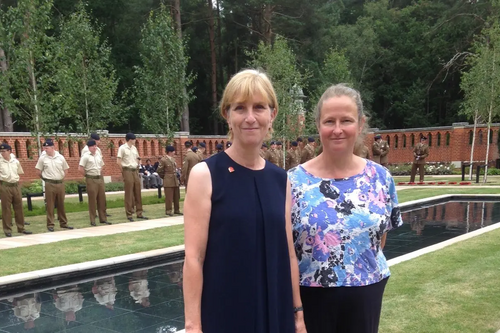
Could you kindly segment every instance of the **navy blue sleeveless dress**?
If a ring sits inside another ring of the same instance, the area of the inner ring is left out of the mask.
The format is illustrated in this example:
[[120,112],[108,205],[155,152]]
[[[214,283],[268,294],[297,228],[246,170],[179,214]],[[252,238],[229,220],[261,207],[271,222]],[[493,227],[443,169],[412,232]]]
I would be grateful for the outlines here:
[[224,151],[205,160],[210,170],[212,183],[212,206],[207,247],[203,270],[203,288],[201,304],[202,329],[204,333],[295,333],[290,266],[285,224],[286,172],[267,161],[264,170],[252,170],[235,163]]

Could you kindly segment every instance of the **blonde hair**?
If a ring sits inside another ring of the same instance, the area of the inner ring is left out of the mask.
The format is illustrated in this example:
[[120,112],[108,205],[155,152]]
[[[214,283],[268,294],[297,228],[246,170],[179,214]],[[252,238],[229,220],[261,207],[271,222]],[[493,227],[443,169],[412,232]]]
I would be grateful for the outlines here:
[[[228,83],[225,89],[220,102],[220,114],[227,121],[231,104],[247,101],[252,98],[253,95],[260,94],[264,97],[271,110],[275,110],[277,115],[278,109],[278,104],[276,94],[269,78],[263,71],[252,69],[245,69],[234,75]],[[265,140],[272,138],[273,130],[271,126]],[[231,129],[228,134],[229,140],[233,141],[233,134]]]

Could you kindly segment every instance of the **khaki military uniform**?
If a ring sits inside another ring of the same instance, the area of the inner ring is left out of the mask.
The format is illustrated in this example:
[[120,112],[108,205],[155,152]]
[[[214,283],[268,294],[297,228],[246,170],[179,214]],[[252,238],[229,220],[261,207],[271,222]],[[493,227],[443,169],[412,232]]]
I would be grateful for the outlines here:
[[284,168],[284,154],[283,150],[277,149],[278,157],[278,165],[280,168]]
[[12,154],[9,161],[5,160],[0,154],[0,196],[2,212],[2,224],[4,233],[11,233],[12,214],[11,207],[14,209],[16,226],[19,233],[21,233],[25,230],[23,209],[22,208],[22,196],[19,182],[20,176],[18,175],[25,174],[18,160],[12,157]]
[[265,159],[266,159],[267,151],[265,151],[262,149],[260,149],[259,153],[260,157],[264,158]]
[[379,142],[375,141],[372,146],[373,161],[380,164],[384,166],[387,166],[388,160],[389,146],[387,142],[387,141],[381,139]]
[[[83,148],[81,152],[81,156],[82,156],[86,153],[90,152],[90,151],[87,145],[86,144],[84,148]],[[96,153],[100,155],[101,155],[102,158],[102,153],[100,148],[98,147],[97,146]]]
[[300,163],[301,156],[299,154],[299,150],[297,149],[290,148],[287,152],[285,166],[287,171],[299,165]]
[[95,223],[96,213],[97,208],[100,223],[101,222],[107,222],[106,211],[106,202],[104,181],[101,172],[104,165],[102,155],[98,154],[96,149],[95,155],[89,151],[82,156],[79,164],[85,171],[86,185],[88,197],[89,215],[91,223]]
[[314,158],[315,157],[315,153],[313,145],[307,144],[302,151],[301,160],[301,164],[306,162]]
[[199,159],[197,155],[190,149],[188,149],[185,158],[184,156],[184,160],[181,173],[181,182],[184,183],[186,190],[186,194],[187,192],[187,188],[189,179],[189,175],[191,171],[191,170],[199,161]]
[[418,167],[419,171],[419,179],[421,182],[424,181],[425,169],[425,158],[428,157],[429,153],[429,147],[427,144],[419,142],[420,143],[417,143],[413,150],[414,158],[414,159],[411,172],[410,182],[414,182],[417,169]]
[[65,212],[64,202],[65,198],[65,187],[64,183],[65,171],[69,169],[69,167],[63,155],[55,151],[53,157],[46,154],[40,157],[35,167],[37,169],[41,171],[42,178],[45,182],[45,193],[47,217],[47,228],[54,228],[54,209],[57,205],[57,212],[59,223],[61,228],[67,227],[67,218]]
[[198,157],[199,161],[200,162],[204,160],[205,159],[204,156],[203,151],[202,153],[199,149],[196,153]]
[[124,184],[124,191],[125,209],[127,218],[132,218],[134,211],[134,206],[138,218],[142,217],[143,211],[141,189],[141,181],[138,172],[138,161],[139,155],[137,149],[134,145],[130,146],[130,147],[125,143],[118,148],[117,158],[121,159],[122,173]]
[[358,156],[363,158],[368,159],[370,158],[369,153],[369,148],[365,145],[359,145],[355,147],[355,149],[354,154]]
[[177,166],[174,158],[167,155],[161,159],[157,172],[162,179],[163,179],[163,183],[165,195],[165,215],[172,215],[172,202],[174,205],[174,213],[179,214],[180,212],[180,184],[178,179],[176,173]]
[[279,166],[280,155],[278,151],[278,150],[270,148],[266,153],[266,155],[265,159],[274,164],[278,166]]

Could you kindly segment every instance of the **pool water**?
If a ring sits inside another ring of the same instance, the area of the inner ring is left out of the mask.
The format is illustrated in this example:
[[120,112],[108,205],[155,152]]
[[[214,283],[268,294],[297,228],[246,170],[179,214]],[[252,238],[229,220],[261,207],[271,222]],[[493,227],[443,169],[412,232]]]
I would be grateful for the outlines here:
[[[97,277],[93,280],[61,285],[52,289],[42,290],[0,300],[0,333],[28,332],[49,333],[67,332],[78,333],[164,333],[177,332],[184,329],[182,289],[182,261],[111,276]],[[478,202],[450,202],[426,206],[416,209],[403,211],[403,226],[389,233],[384,254],[390,259],[492,224],[500,220],[500,202]]]

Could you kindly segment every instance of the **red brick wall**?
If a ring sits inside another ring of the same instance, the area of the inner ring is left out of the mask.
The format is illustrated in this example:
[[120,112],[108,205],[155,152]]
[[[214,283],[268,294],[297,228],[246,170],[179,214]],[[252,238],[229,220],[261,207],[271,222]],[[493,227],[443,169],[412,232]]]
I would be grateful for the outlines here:
[[[367,136],[365,142],[371,151],[374,135],[379,134],[390,143],[389,163],[406,163],[412,161],[412,135],[414,139],[414,145],[418,142],[421,135],[427,136],[430,144],[430,153],[427,162],[452,162],[469,161],[471,148],[469,141],[469,136],[474,126],[458,123],[452,126],[415,129],[372,131]],[[6,142],[13,147],[13,152],[18,158],[25,172],[22,181],[28,181],[36,179],[35,166],[38,159],[38,151],[35,138],[28,133],[12,133],[0,132],[0,142]],[[77,172],[81,149],[85,146],[86,138],[72,136],[58,135],[57,138],[52,137],[56,143],[56,149],[64,155],[70,167],[68,179],[79,179],[83,178]],[[109,134],[108,138],[103,136],[99,144],[103,154],[105,165],[103,175],[111,176],[113,181],[121,181],[121,174],[115,166],[118,147],[125,142],[125,134]],[[206,157],[210,156],[215,150],[216,144],[221,143],[225,147],[227,136],[191,136],[184,132],[178,132],[170,143],[176,147],[175,155],[179,168],[182,164],[184,155],[186,151],[184,144],[188,140],[193,142],[196,146],[203,141],[207,147]],[[136,145],[143,162],[150,157],[152,164],[156,161],[158,156],[164,156],[164,141],[154,135],[137,135]],[[476,129],[476,138],[474,154],[474,161],[484,161],[486,152],[487,132],[486,126],[481,126]],[[492,142],[490,146],[489,158],[490,164],[499,156],[497,143],[500,128],[500,124],[495,124],[491,127],[493,133]],[[404,139],[406,135],[406,145],[404,148]],[[438,145],[438,135],[441,139]],[[447,134],[449,139],[447,144]],[[396,147],[396,137],[398,142]],[[482,141],[480,138],[482,132]]]

